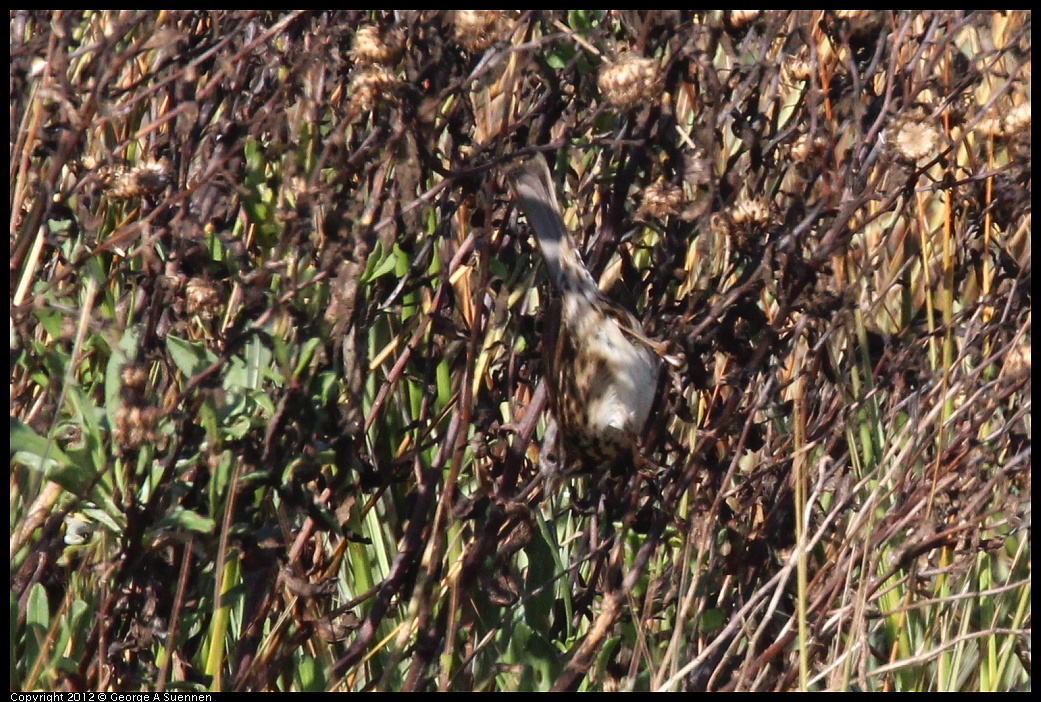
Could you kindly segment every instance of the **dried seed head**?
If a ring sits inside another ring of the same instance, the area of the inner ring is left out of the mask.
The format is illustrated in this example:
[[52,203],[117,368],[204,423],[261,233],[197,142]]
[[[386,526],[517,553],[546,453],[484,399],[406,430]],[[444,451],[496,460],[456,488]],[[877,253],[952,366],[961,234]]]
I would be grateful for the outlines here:
[[647,215],[660,219],[670,215],[677,215],[683,200],[683,194],[680,188],[663,181],[659,181],[650,185],[644,190],[638,214],[646,216]]
[[505,17],[502,11],[494,10],[456,10],[452,17],[454,39],[458,44],[471,53],[485,50],[493,44],[502,27],[502,21]]
[[806,134],[802,134],[792,143],[790,153],[793,160],[799,162],[806,162],[824,153],[828,145],[827,140],[821,136],[817,136],[812,138]]
[[735,29],[742,28],[756,20],[762,12],[761,10],[730,10],[724,12],[724,19],[728,26]]
[[733,207],[730,212],[730,220],[736,228],[767,228],[774,220],[772,204],[767,197],[754,198],[742,197]]
[[1004,135],[1004,129],[1003,120],[1000,116],[993,114],[989,114],[978,121],[975,129],[982,135],[994,138],[998,138]]
[[610,104],[619,107],[628,108],[636,106],[640,101],[654,98],[658,66],[654,60],[625,53],[615,61],[601,68],[598,80],[598,88]]
[[777,219],[772,202],[767,197],[751,198],[743,194],[733,206],[723,213],[714,213],[710,219],[710,228],[714,233],[731,238],[739,250],[750,250],[756,242],[761,241],[776,224]]
[[119,406],[115,412],[113,432],[113,441],[124,449],[136,449],[147,444],[156,444],[159,438],[157,430],[159,411],[157,407],[124,404]]
[[1007,135],[1015,135],[1021,132],[1029,131],[1031,124],[1031,103],[1027,101],[1011,108],[1004,118],[1004,130]]
[[923,110],[918,108],[909,111],[898,118],[888,130],[887,141],[890,148],[900,157],[908,163],[916,165],[923,163],[935,155],[940,143],[940,134],[932,121],[928,119]]
[[135,363],[129,363],[121,369],[121,379],[125,388],[133,393],[138,394],[144,391],[148,378],[148,373],[146,368]]
[[148,161],[129,169],[116,168],[112,169],[104,169],[98,172],[109,197],[118,200],[127,200],[135,197],[150,196],[157,194],[163,190],[170,182],[170,164],[165,158],[158,161]]
[[354,73],[351,78],[349,89],[351,104],[360,111],[367,111],[373,109],[376,105],[393,97],[398,82],[393,72],[381,65],[374,64]]
[[727,237],[730,235],[731,229],[730,225],[725,215],[720,212],[714,212],[709,219],[709,227],[711,232],[716,235],[722,237]]
[[212,318],[221,310],[221,296],[219,286],[213,282],[204,278],[196,277],[187,281],[185,288],[186,311],[192,315],[198,314],[202,317]]
[[383,31],[376,25],[367,25],[358,29],[354,36],[351,53],[352,57],[356,64],[363,65],[378,64],[388,66],[394,65],[401,54],[403,43],[401,34],[396,31]]
[[1006,357],[1003,367],[1002,372],[1006,377],[1017,378],[1025,377],[1030,375],[1031,367],[1031,343],[1024,343],[1010,350]]
[[808,58],[793,55],[786,58],[782,66],[782,70],[787,82],[808,81],[813,74],[813,66]]

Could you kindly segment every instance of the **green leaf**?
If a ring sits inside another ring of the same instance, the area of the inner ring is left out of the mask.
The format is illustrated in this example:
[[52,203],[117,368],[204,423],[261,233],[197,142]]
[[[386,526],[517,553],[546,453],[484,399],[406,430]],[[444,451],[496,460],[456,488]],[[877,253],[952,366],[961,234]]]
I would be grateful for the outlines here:
[[294,370],[293,376],[298,378],[310,364],[314,356],[316,350],[322,341],[317,338],[311,338],[304,343],[300,351],[299,359]]
[[317,393],[317,397],[324,406],[335,399],[338,389],[338,385],[339,375],[334,372],[323,372],[316,375]]
[[107,460],[103,450],[104,442],[102,435],[102,410],[96,406],[92,397],[77,384],[70,384],[67,389],[66,394],[69,403],[75,413],[75,418],[81,429],[81,434],[84,446],[88,450],[90,457],[90,466],[94,469],[99,471],[104,469]]
[[543,633],[530,627],[523,621],[516,621],[512,630],[503,630],[506,661],[523,664],[520,680],[516,682],[518,690],[529,690],[546,691],[550,688],[560,669],[561,658],[555,648],[547,642]]
[[64,321],[63,315],[58,310],[48,307],[41,307],[33,309],[32,313],[37,317],[46,333],[53,338],[61,338]]
[[126,364],[133,361],[136,357],[140,336],[137,329],[129,328],[124,334],[118,345],[112,349],[106,369],[105,380],[105,410],[107,414],[110,428],[115,426],[115,414],[118,408],[123,405],[122,396],[123,383],[122,378],[122,370]]
[[83,516],[105,527],[108,532],[117,536],[122,535],[125,530],[125,516],[108,500],[107,503],[108,511],[95,507],[84,507],[81,511]]
[[187,341],[171,335],[167,335],[166,340],[167,349],[174,363],[186,378],[191,378],[200,373],[208,367],[216,360],[215,356],[200,344]]
[[726,618],[722,610],[718,609],[708,609],[703,612],[699,624],[699,629],[703,632],[713,632],[719,630],[725,624]]
[[541,630],[549,630],[551,623],[556,589],[552,583],[559,576],[555,569],[554,556],[543,532],[537,530],[524,550],[528,565],[525,578],[525,591],[536,593],[529,597],[524,610],[525,620],[531,627]]
[[[22,679],[18,669],[16,653],[19,636],[18,628],[12,624],[9,627],[9,677],[12,690],[18,689],[22,689]],[[9,622],[13,623],[18,621],[19,609],[19,603],[12,590],[10,597],[9,604]]]
[[72,226],[74,220],[68,219],[47,219],[47,226],[52,234],[67,234]]
[[361,278],[361,283],[366,284],[370,282],[394,271],[397,264],[397,256],[394,250],[385,254],[381,243],[377,242],[367,262],[366,269]]
[[28,426],[15,418],[10,417],[10,428],[11,461],[42,473],[48,480],[52,480],[71,493],[79,495],[83,495],[94,481],[96,474],[89,466],[76,462],[60,449],[55,441],[40,436]]
[[26,625],[37,625],[42,627],[46,630],[50,620],[49,613],[49,609],[46,591],[41,583],[36,583],[31,587],[26,605]]
[[273,352],[259,338],[253,338],[247,343],[243,356],[236,356],[232,358],[222,386],[227,390],[234,391],[249,390],[253,391],[262,389],[264,373],[272,367]]
[[325,690],[326,686],[324,672],[313,656],[301,655],[296,669],[296,673],[299,685],[299,691],[305,691],[320,692]]
[[154,529],[159,530],[169,528],[173,528],[196,533],[206,534],[213,533],[215,526],[215,521],[209,517],[205,517],[189,510],[179,507],[175,507],[156,523]]
[[41,583],[37,583],[32,586],[26,599],[25,634],[24,639],[25,653],[25,660],[31,663],[30,668],[35,666],[43,652],[42,648],[46,639],[50,617],[46,591]]
[[75,670],[76,666],[59,654],[68,650],[70,642],[76,634],[81,634],[84,630],[83,625],[84,619],[90,609],[85,602],[76,598],[72,603],[67,616],[58,630],[58,636],[53,649],[57,658],[54,664],[60,668],[67,665],[70,672]]

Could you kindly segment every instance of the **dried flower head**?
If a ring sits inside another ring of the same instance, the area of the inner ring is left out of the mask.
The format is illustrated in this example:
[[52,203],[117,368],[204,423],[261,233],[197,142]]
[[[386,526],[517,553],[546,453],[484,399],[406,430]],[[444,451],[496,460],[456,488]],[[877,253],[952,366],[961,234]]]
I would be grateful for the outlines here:
[[220,289],[218,285],[208,279],[197,277],[187,281],[185,289],[186,311],[192,315],[198,315],[205,318],[211,318],[219,312],[222,306]]
[[485,50],[493,44],[501,30],[504,17],[503,12],[498,10],[457,10],[452,14],[453,35],[456,42],[465,49],[472,53]]
[[808,134],[801,134],[791,145],[790,153],[791,157],[794,161],[802,163],[807,162],[819,156],[824,153],[828,145],[827,139],[819,135],[811,138]]
[[354,36],[351,52],[352,59],[359,65],[376,64],[390,66],[394,64],[401,55],[403,44],[403,38],[399,31],[385,31],[375,25],[366,25],[358,29]]
[[935,125],[925,114],[921,108],[915,108],[905,113],[895,120],[888,130],[887,137],[888,146],[903,160],[910,164],[917,165],[922,164],[934,156],[940,144],[941,135]]
[[680,188],[663,181],[658,181],[648,186],[643,193],[641,204],[638,210],[638,214],[646,216],[648,215],[659,219],[671,215],[677,215],[683,200],[683,194]]
[[121,370],[120,376],[125,389],[132,394],[137,395],[142,394],[146,386],[148,378],[148,371],[144,366],[134,363],[127,363]]
[[1022,132],[1029,131],[1031,124],[1031,103],[1028,101],[1017,105],[1013,106],[1005,116],[1003,125],[1005,133],[1010,135],[1014,135]]
[[711,232],[716,235],[722,237],[729,237],[731,229],[730,225],[725,215],[720,212],[714,212],[709,219],[709,227]]
[[114,418],[113,437],[115,443],[124,449],[136,449],[147,444],[156,444],[159,438],[157,427],[159,415],[158,407],[135,404],[123,404],[116,409]]
[[354,73],[351,78],[349,90],[351,105],[361,111],[368,111],[372,109],[378,104],[393,97],[398,85],[397,79],[392,71],[382,65],[374,64]]
[[774,215],[771,201],[767,197],[751,198],[744,196],[731,209],[729,215],[733,226],[737,228],[754,228],[765,229],[774,221]]
[[980,119],[975,128],[981,134],[988,137],[998,138],[1004,135],[1004,126],[1002,116],[991,113]]
[[760,241],[776,226],[777,218],[773,204],[768,197],[751,198],[743,194],[735,204],[723,213],[715,213],[710,219],[710,228],[715,234],[730,237],[739,250],[750,250],[756,242]]
[[1031,343],[1023,343],[1011,349],[1007,355],[1002,370],[1002,375],[1012,378],[1022,378],[1030,375],[1031,367]]
[[610,104],[619,107],[628,108],[636,106],[640,101],[654,98],[658,67],[655,60],[624,53],[617,60],[602,67],[598,79],[598,88]]
[[740,29],[748,25],[757,19],[762,14],[762,10],[729,10],[724,12],[724,20],[728,27],[735,29]]
[[782,72],[787,82],[808,81],[813,74],[813,66],[809,59],[803,56],[790,55],[784,59],[782,66]]
[[100,170],[99,175],[109,197],[118,200],[125,200],[137,197],[157,195],[170,183],[170,164],[165,158],[157,161],[146,161],[130,169],[118,168]]

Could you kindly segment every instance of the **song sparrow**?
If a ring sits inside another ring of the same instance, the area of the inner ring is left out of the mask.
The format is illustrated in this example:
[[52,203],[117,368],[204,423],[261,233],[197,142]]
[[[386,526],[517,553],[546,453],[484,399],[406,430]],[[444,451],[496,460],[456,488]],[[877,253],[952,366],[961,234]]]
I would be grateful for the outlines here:
[[555,340],[549,350],[546,378],[556,425],[548,428],[544,438],[543,455],[556,439],[559,452],[586,470],[636,459],[635,438],[646,423],[656,392],[660,361],[655,351],[656,344],[647,339],[637,318],[605,297],[586,268],[564,224],[548,165],[540,153],[506,171],[515,201],[533,229],[552,282],[560,298],[560,311]]

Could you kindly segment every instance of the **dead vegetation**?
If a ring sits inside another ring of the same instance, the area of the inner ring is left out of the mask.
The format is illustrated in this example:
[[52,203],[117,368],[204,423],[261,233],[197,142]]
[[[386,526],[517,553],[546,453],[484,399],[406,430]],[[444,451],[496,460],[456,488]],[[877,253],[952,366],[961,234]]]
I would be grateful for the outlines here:
[[[11,471],[12,689],[116,690],[435,689],[991,690],[1030,689],[1031,14],[1024,12],[224,12],[11,12]],[[554,164],[566,214],[600,286],[635,312],[678,362],[662,381],[643,447],[659,472],[617,485],[578,477],[545,493],[535,449],[544,401],[539,343],[547,293],[538,259],[503,190],[500,167],[537,148]]]

